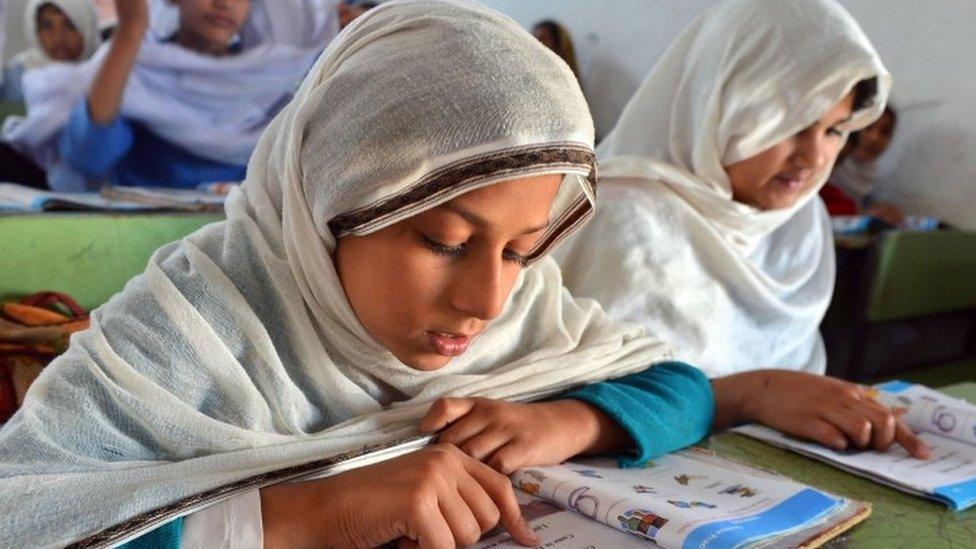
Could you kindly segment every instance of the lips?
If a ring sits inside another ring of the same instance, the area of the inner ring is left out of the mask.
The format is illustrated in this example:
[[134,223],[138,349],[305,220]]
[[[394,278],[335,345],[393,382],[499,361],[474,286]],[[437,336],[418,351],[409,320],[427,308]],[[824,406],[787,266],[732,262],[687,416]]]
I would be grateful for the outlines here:
[[797,176],[787,175],[779,175],[775,177],[775,178],[778,183],[791,190],[798,190],[802,188],[804,183],[803,179]]
[[466,335],[435,331],[427,331],[426,335],[435,352],[443,356],[452,357],[461,355],[465,352],[471,340],[471,336]]
[[205,18],[207,22],[216,27],[227,29],[235,29],[236,25],[234,21],[227,17],[219,15],[210,15]]

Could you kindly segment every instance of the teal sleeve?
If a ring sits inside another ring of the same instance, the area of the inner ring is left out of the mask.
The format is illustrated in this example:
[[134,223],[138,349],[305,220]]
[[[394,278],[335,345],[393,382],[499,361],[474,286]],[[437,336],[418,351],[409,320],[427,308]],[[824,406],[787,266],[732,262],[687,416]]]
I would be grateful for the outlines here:
[[121,549],[179,549],[181,542],[183,523],[183,517],[171,521],[118,547]]
[[679,362],[666,362],[654,365],[639,373],[590,385],[569,393],[563,397],[584,401],[598,408],[617,422],[634,440],[635,452],[617,457],[621,467],[641,466],[648,460],[696,443],[708,434],[713,420],[714,400],[709,380],[698,368]]

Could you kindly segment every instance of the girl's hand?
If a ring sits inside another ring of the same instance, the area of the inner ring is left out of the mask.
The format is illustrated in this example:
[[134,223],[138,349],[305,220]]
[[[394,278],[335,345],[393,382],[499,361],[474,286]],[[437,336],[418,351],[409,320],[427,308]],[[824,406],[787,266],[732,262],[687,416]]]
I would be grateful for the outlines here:
[[584,402],[570,399],[528,404],[521,404],[482,398],[446,398],[436,401],[420,424],[422,433],[443,430],[438,437],[439,441],[455,445],[465,453],[504,474],[509,474],[520,467],[558,464],[578,454],[620,450],[632,443],[629,435],[604,413]]
[[476,543],[483,533],[501,523],[517,542],[533,546],[539,541],[523,518],[509,479],[447,444],[439,444],[410,454],[320,480],[272,486],[261,490],[262,517],[266,547],[372,547],[399,540],[400,547],[448,548]]
[[140,38],[148,26],[148,9],[146,0],[115,0],[118,23],[116,33],[136,33]]
[[873,399],[869,388],[831,377],[785,370],[760,370],[738,374],[712,380],[716,403],[715,429],[720,429],[744,422],[758,422],[790,435],[815,441],[828,447],[841,451],[853,446],[857,448],[884,451],[893,443],[898,443],[913,457],[923,459],[928,457],[929,449],[904,423],[899,412],[887,408]]
[[904,212],[894,204],[885,202],[878,202],[867,208],[864,213],[882,220],[890,225],[898,226],[905,220]]

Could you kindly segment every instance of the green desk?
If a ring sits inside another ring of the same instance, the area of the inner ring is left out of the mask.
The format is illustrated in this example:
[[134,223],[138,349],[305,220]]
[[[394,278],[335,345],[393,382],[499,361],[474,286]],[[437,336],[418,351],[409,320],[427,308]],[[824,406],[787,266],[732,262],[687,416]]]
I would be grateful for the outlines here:
[[[957,513],[938,503],[904,493],[802,456],[773,447],[737,434],[721,433],[710,438],[701,445],[722,456],[776,471],[799,481],[836,494],[871,502],[874,509],[870,517],[844,535],[832,541],[827,547],[916,548],[976,548],[976,508]],[[943,392],[976,402],[976,381],[944,387]]]
[[99,306],[120,290],[129,279],[143,271],[150,256],[160,246],[179,239],[206,224],[222,219],[222,214],[141,213],[137,214],[75,213],[46,213],[26,215],[0,215],[0,300],[15,299],[40,290],[62,291],[75,298],[83,308],[90,309]]

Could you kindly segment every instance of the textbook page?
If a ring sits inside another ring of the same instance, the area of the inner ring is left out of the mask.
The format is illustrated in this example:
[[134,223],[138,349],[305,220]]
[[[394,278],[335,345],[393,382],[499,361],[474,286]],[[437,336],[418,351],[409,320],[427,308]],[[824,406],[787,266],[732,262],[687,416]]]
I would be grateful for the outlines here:
[[[541,547],[604,547],[614,549],[633,546],[630,541],[617,541],[611,533],[626,533],[646,547],[649,541],[666,548],[691,547],[701,548],[762,546],[789,538],[796,546],[802,541],[816,538],[826,531],[843,530],[867,515],[870,507],[821,492],[786,478],[722,459],[703,451],[693,449],[661,457],[641,469],[619,469],[611,460],[590,460],[570,462],[557,466],[522,469],[511,476],[518,491],[543,499],[544,503],[535,503],[526,511],[530,524],[542,538]],[[483,539],[478,545],[481,549],[516,546],[504,535]],[[544,502],[556,505],[565,511],[557,512]],[[542,515],[535,510],[549,510]]]
[[891,382],[877,386],[876,398],[886,406],[907,409],[903,417],[908,425],[931,450],[929,460],[914,459],[901,447],[895,444],[884,453],[851,449],[839,452],[811,442],[802,441],[763,426],[751,425],[734,428],[736,432],[824,461],[855,474],[867,477],[900,490],[939,501],[958,511],[976,505],[976,406],[922,386],[901,382]]

